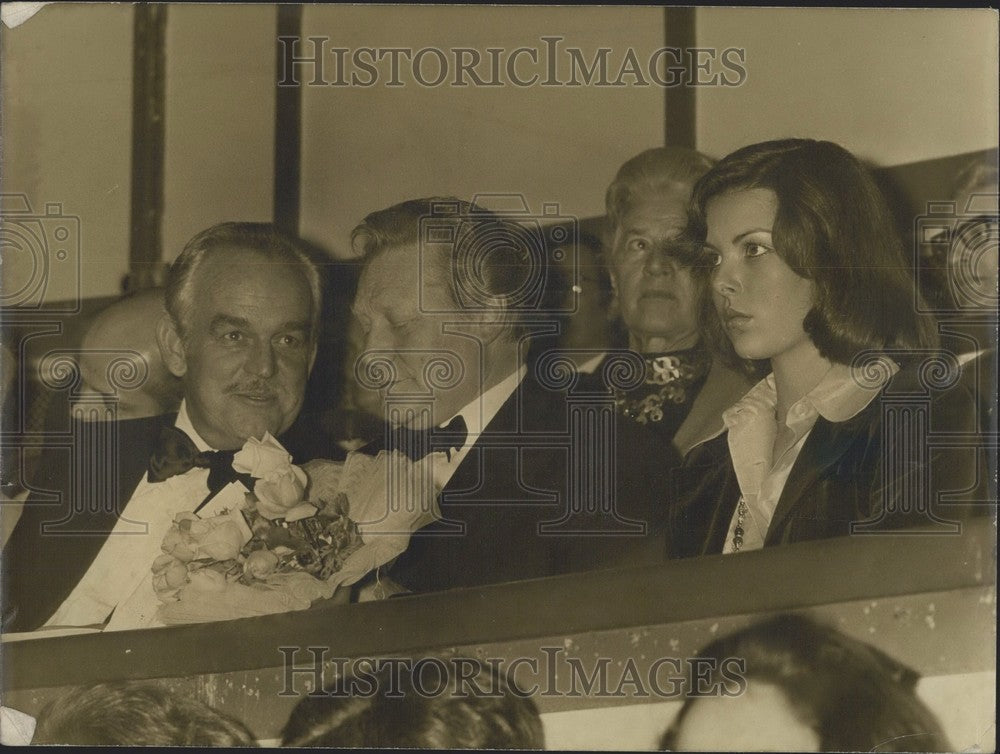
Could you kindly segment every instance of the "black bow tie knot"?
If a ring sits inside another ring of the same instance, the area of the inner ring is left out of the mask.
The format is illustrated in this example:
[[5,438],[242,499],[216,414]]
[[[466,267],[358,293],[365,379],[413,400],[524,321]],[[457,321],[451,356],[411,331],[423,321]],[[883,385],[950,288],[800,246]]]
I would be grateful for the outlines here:
[[423,430],[414,430],[404,427],[395,428],[391,431],[389,449],[401,451],[413,461],[417,461],[434,451],[443,451],[447,453],[450,461],[450,450],[455,449],[460,449],[465,445],[468,435],[468,430],[464,418],[460,415],[456,415],[445,427],[434,427]]
[[194,468],[209,468],[208,486],[211,496],[233,481],[242,481],[249,489],[253,489],[253,479],[247,474],[239,474],[231,467],[236,451],[200,451],[188,435],[177,427],[164,427],[161,431],[156,445],[149,459],[148,472],[150,482],[161,482],[173,476],[186,473]]

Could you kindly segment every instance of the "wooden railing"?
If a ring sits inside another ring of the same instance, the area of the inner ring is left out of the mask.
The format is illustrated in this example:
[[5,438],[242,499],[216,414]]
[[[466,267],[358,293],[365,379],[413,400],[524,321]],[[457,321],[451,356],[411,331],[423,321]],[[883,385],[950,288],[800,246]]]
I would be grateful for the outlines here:
[[536,700],[543,712],[663,700],[662,695],[637,693],[631,686],[623,695],[572,693],[567,657],[579,657],[589,675],[599,657],[610,657],[612,691],[623,662],[631,662],[643,677],[660,657],[692,657],[702,645],[763,615],[784,611],[808,611],[887,651],[926,676],[949,675],[995,670],[995,528],[986,517],[970,522],[961,536],[867,536],[792,545],[763,551],[678,561],[648,568],[610,570],[349,605],[318,606],[308,611],[210,624],[5,642],[2,648],[4,704],[31,713],[68,687],[116,679],[160,679],[244,719],[263,738],[275,737],[299,694],[309,691],[321,676],[329,683],[339,660],[363,657],[468,657],[527,658],[518,668],[519,683],[540,688]]

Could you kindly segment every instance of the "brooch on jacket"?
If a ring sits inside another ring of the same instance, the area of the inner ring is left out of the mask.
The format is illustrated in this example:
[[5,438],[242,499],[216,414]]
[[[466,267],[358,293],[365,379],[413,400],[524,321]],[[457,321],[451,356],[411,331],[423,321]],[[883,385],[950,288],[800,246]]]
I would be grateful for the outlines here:
[[643,384],[628,392],[615,390],[614,396],[616,409],[624,416],[632,419],[641,424],[662,421],[665,407],[684,405],[693,399],[691,387],[702,380],[707,375],[711,362],[707,349],[701,346],[686,350],[665,354],[645,356],[646,374]]

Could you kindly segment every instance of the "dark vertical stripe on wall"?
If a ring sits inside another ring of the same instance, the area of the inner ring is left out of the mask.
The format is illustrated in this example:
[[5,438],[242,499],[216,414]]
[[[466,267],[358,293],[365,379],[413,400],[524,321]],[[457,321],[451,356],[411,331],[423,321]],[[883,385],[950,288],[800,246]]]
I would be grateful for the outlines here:
[[[682,84],[665,88],[664,143],[667,145],[696,148],[696,130],[695,87]],[[679,59],[685,63],[689,60],[685,51],[696,46],[696,9],[691,7],[664,8],[665,47],[679,49]]]
[[166,4],[142,4],[134,5],[133,48],[133,78],[129,273],[122,287],[127,291],[138,290],[156,285],[156,271],[162,261],[162,242],[161,229],[163,208],[165,85],[165,29],[168,8]]
[[[298,233],[300,212],[301,119],[301,86],[276,86],[274,150],[274,175],[273,220],[279,229],[294,235]],[[279,4],[277,8],[276,61],[275,83],[282,79],[284,67],[284,46],[279,42],[280,37],[301,37],[302,19],[302,5]]]

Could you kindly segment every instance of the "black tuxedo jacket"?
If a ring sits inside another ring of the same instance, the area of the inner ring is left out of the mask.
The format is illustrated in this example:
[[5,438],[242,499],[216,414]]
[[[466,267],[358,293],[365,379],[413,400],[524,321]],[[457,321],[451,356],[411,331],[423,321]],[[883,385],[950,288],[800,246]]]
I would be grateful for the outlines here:
[[[977,439],[977,398],[964,380],[945,390],[923,390],[916,370],[903,368],[862,412],[847,421],[834,423],[819,417],[795,462],[780,497],[765,538],[765,547],[801,541],[862,534],[852,527],[852,522],[874,522],[863,531],[877,535],[920,528],[955,533],[949,524],[991,510],[986,500],[995,494],[985,478],[985,446]],[[671,511],[666,542],[668,556],[675,558],[721,553],[740,494],[725,433],[691,450],[682,466],[674,471],[671,493],[676,502]],[[920,432],[885,419],[883,407],[891,405],[926,406],[929,422]],[[935,502],[939,493],[946,493],[947,501]],[[948,439],[966,438],[958,447]],[[916,500],[921,503],[914,506],[905,503]]]
[[[72,449],[50,447],[45,449],[21,516],[3,552],[3,621],[5,631],[27,631],[37,629],[55,612],[90,567],[146,471],[148,460],[161,427],[174,425],[176,413],[163,416],[115,422],[119,451],[117,459],[103,458],[85,459],[112,476],[114,493],[111,500],[97,502],[99,510],[75,511],[71,465]],[[109,429],[94,422],[94,431]]]
[[[540,577],[616,564],[662,540],[666,508],[667,476],[655,472],[670,464],[662,454],[677,453],[665,447],[660,454],[637,451],[639,434],[633,422],[617,422],[616,441],[591,456],[604,460],[581,465],[577,472],[603,480],[597,510],[572,510],[569,498],[572,455],[586,456],[588,443],[610,440],[586,429],[578,440],[572,440],[572,417],[582,415],[570,410],[571,400],[565,392],[544,387],[529,372],[461,462],[439,498],[443,519],[415,532],[408,548],[397,560],[389,575],[412,591],[429,591]],[[616,477],[614,515],[608,506],[611,473]],[[658,548],[657,559],[662,559],[662,547]]]
[[[114,422],[119,451],[116,458],[81,458],[99,473],[108,475],[113,482],[111,499],[97,501],[96,510],[75,510],[71,465],[72,449],[51,447],[44,449],[38,472],[30,483],[32,489],[17,525],[3,551],[2,576],[3,627],[6,632],[37,630],[55,612],[90,567],[147,470],[148,461],[162,427],[174,425],[177,414],[167,414],[162,416]],[[332,449],[285,446],[297,461],[330,456]],[[112,426],[96,422],[75,425],[90,433],[106,431]],[[90,475],[86,476],[108,489],[109,485]]]

